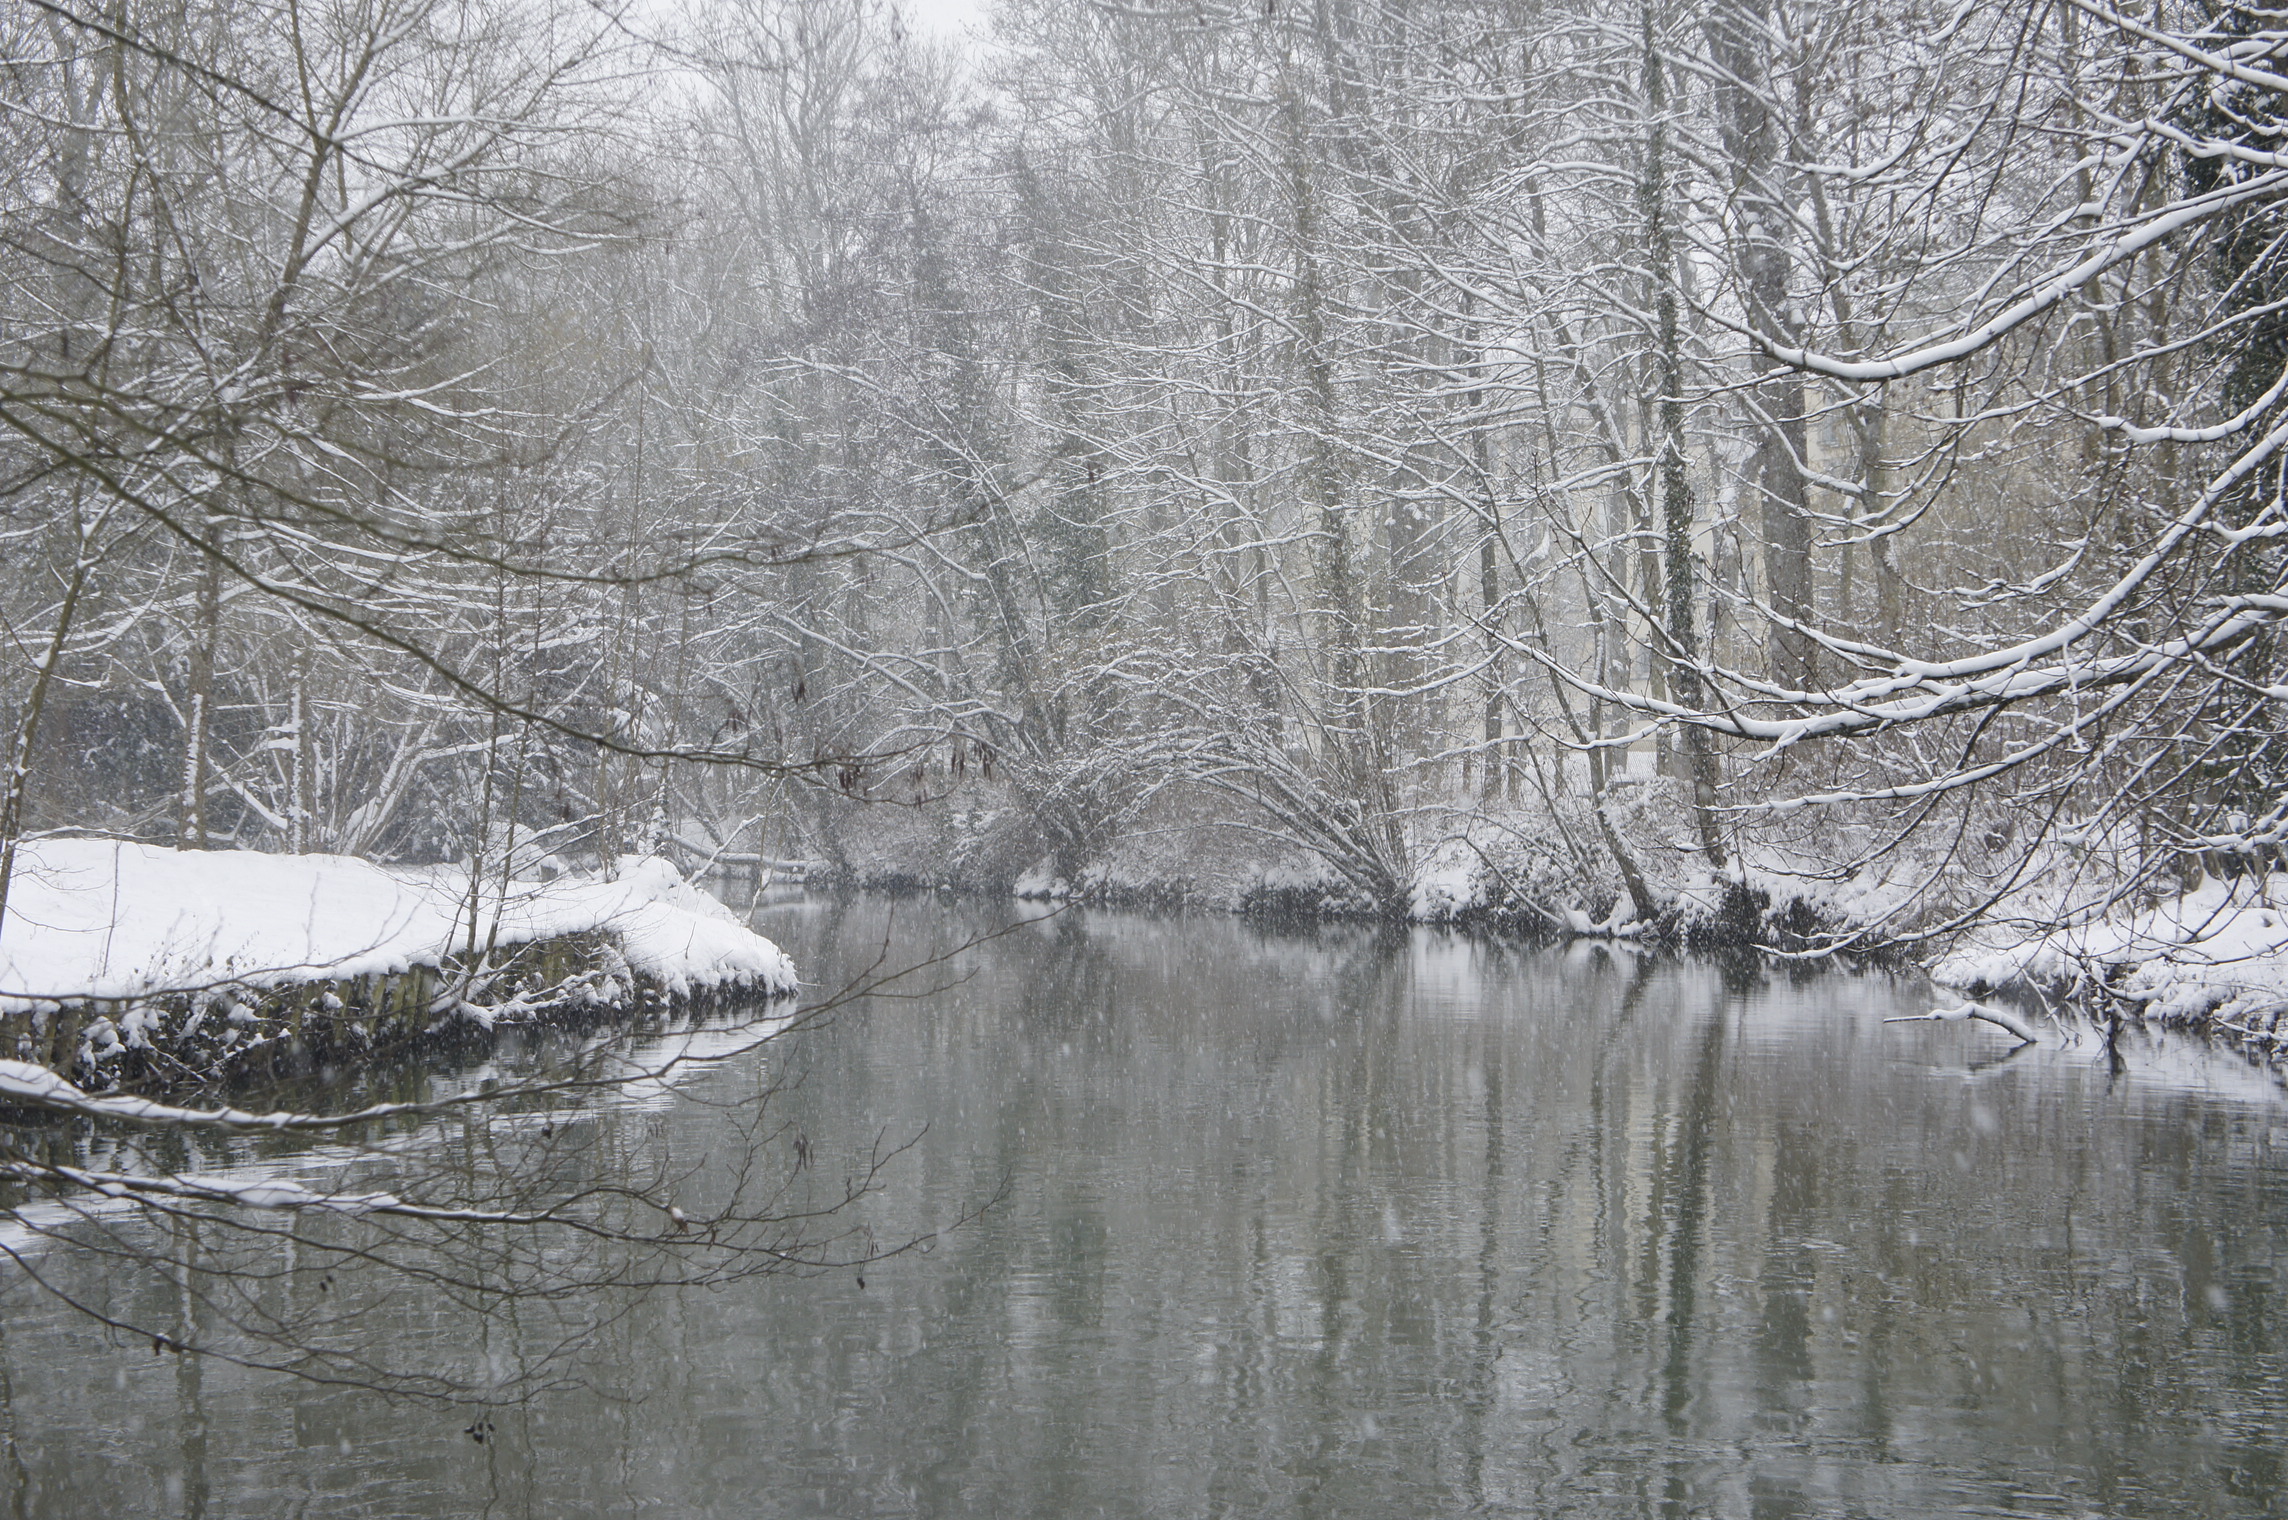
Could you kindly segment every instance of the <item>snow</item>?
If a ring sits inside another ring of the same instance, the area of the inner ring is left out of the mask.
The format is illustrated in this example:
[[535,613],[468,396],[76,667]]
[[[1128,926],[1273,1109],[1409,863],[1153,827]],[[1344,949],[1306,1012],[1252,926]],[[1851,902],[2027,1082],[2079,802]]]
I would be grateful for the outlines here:
[[74,1109],[87,1098],[81,1089],[47,1068],[26,1062],[0,1059],[0,1101],[35,1107]]
[[1408,916],[1420,922],[1442,922],[1451,920],[1486,903],[1496,886],[1481,859],[1459,839],[1442,842],[1416,872],[1411,888]]
[[[392,868],[345,856],[182,851],[119,841],[47,838],[22,844],[0,935],[0,1010],[14,1011],[66,1001],[139,999],[170,992],[276,987],[318,979],[401,973],[416,965],[433,966],[470,940],[468,874],[461,870]],[[482,880],[475,943],[510,945],[593,931],[607,935],[634,971],[679,996],[703,988],[745,987],[772,994],[792,992],[798,984],[789,958],[663,859],[626,857],[613,877],[561,877],[547,882]],[[121,1034],[131,1039],[139,1028],[129,1012]],[[227,997],[217,999],[226,1018],[235,1008]]]
[[1012,895],[1021,900],[1053,900],[1070,896],[1070,885],[1055,875],[1055,857],[1045,856],[1017,878],[1012,887]]
[[1987,929],[1932,967],[1933,980],[1955,987],[2057,986],[2092,977],[2149,1019],[2172,1024],[2206,1023],[2244,1033],[2279,1033],[2288,1009],[2288,876],[2207,879],[2189,892],[2149,909],[2052,930]]
[[425,1111],[426,1105],[411,1103],[375,1104],[346,1116],[317,1116],[295,1111],[254,1112],[227,1107],[194,1109],[175,1106],[128,1094],[92,1093],[45,1067],[21,1060],[0,1059],[0,1103],[124,1121],[165,1125],[189,1125],[228,1130],[289,1130],[338,1129],[349,1123]]
[[1979,1020],[2002,1028],[2024,1043],[2039,1043],[2040,1036],[2029,1022],[2007,1007],[1987,1004],[1973,1000],[1952,1008],[1934,1008],[1925,1014],[1888,1018],[1883,1022],[1890,1024],[1927,1021],[1958,1022]]

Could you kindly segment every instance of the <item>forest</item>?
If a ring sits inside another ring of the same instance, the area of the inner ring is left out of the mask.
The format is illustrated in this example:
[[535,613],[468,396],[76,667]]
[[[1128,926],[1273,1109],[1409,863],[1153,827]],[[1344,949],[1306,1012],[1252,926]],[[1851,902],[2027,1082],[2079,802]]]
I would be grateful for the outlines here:
[[6,759],[0,855],[57,830],[177,846],[575,870],[634,853],[867,882],[1667,934],[1819,954],[1881,946],[1934,953],[1981,924],[2035,934],[2261,895],[2288,823],[2281,450],[2288,441],[2288,25],[2254,5],[1917,0],[1002,0],[976,46],[956,46],[877,0],[745,0],[683,8],[540,0],[26,0],[0,13],[0,540]]
[[0,1489],[15,1514],[890,1514],[2279,1515],[2288,1486],[2288,1126],[2288,544],[2288,11],[2232,0],[981,0],[675,0],[0,0]]

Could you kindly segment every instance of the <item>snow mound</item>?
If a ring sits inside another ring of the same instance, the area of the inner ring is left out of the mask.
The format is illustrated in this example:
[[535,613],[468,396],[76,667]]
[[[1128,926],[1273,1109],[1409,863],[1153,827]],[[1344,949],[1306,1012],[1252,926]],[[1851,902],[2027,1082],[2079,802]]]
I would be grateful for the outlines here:
[[[472,896],[468,872],[455,869],[399,869],[344,856],[182,851],[116,841],[49,838],[21,846],[0,933],[0,1009],[15,1010],[67,1001],[132,999],[231,987],[269,988],[322,979],[401,973],[416,965],[433,966],[471,942]],[[790,959],[663,859],[626,857],[612,879],[565,877],[545,882],[481,879],[474,895],[474,943],[506,946],[595,931],[611,939],[632,969],[680,996],[700,989],[742,987],[774,995],[796,990]]]

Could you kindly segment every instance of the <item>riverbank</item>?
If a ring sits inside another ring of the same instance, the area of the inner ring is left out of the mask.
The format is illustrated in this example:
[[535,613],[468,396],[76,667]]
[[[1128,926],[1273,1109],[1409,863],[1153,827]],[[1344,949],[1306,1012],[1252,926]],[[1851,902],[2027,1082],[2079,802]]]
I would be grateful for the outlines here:
[[1043,834],[1012,789],[971,783],[955,794],[910,805],[827,801],[805,844],[814,856],[808,880],[870,890],[940,890],[1128,908],[1186,908],[1255,916],[1480,925],[1537,939],[1617,938],[1703,949],[1794,950],[1843,939],[1862,955],[1884,954],[1903,906],[1933,885],[1924,863],[1892,857],[1852,870],[1833,866],[1847,851],[1801,825],[1738,844],[1724,868],[1712,870],[1693,838],[1691,821],[1664,780],[1642,769],[1611,779],[1602,801],[1568,792],[1507,802],[1481,800],[1422,806],[1388,830],[1321,837],[1316,849],[1294,828],[1275,827],[1201,791],[1168,790],[1103,838],[1060,848]]
[[2000,993],[2036,1002],[2120,1014],[2171,1027],[2232,1035],[2277,1052],[2288,1047],[2288,873],[2205,879],[2183,894],[2146,908],[2123,907],[2062,926],[1997,918],[1975,926],[1928,968],[1934,980],[1977,995]]
[[520,881],[452,868],[391,868],[348,857],[181,851],[115,840],[44,839],[21,846],[0,933],[0,1051],[68,1074],[85,1086],[157,1088],[272,1074],[296,1065],[385,1055],[424,1040],[616,1009],[658,1008],[738,995],[790,995],[798,985],[791,960],[664,860],[626,857],[612,873]]
[[1735,831],[1725,866],[1712,870],[1674,790],[1647,772],[1613,780],[1600,807],[1585,795],[1421,808],[1404,822],[1401,875],[1377,899],[1326,855],[1196,798],[1164,798],[1122,830],[1084,850],[1051,851],[1015,799],[978,787],[933,806],[848,808],[821,833],[825,859],[812,877],[870,889],[947,891],[1119,907],[1189,908],[1256,916],[1476,925],[1535,941],[1594,939],[1791,956],[1826,952],[1924,970],[1945,987],[2103,1019],[2122,1017],[2288,1048],[2288,907],[2288,876],[2199,881],[2176,895],[2140,870],[2134,845],[2063,835],[2025,850],[2006,818],[1983,819],[1929,848],[1884,845],[1870,830],[1828,817],[1781,817],[1752,837]]

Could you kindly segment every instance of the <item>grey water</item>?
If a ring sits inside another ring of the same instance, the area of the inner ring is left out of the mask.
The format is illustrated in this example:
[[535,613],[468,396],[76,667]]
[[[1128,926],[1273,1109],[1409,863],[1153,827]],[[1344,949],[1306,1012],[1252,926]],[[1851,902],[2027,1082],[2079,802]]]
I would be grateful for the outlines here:
[[[756,913],[818,988],[974,945],[815,1026],[651,1092],[614,1115],[627,1167],[733,1168],[751,1161],[727,1105],[779,1080],[763,1164],[834,1178],[874,1144],[910,1142],[853,1217],[879,1246],[935,1234],[929,1247],[855,1269],[629,1295],[571,1353],[580,1375],[491,1412],[491,1439],[470,1438],[470,1413],[166,1355],[74,1316],[0,1261],[0,1484],[13,1515],[384,1516],[1579,1516],[2258,1515],[2288,1513],[2288,1099],[2276,1078],[2229,1050],[2131,1030],[2111,1046],[2088,1030],[2019,1052],[1987,1025],[1882,1023],[1931,1005],[1915,979],[1645,956],[1615,946],[1540,950],[1436,929],[1273,929],[1221,917],[1072,911],[1011,926],[1009,909],[923,900],[794,898]],[[353,1306],[384,1352],[448,1356],[514,1333],[400,1289]],[[101,1302],[111,1265],[50,1250],[48,1276]]]

